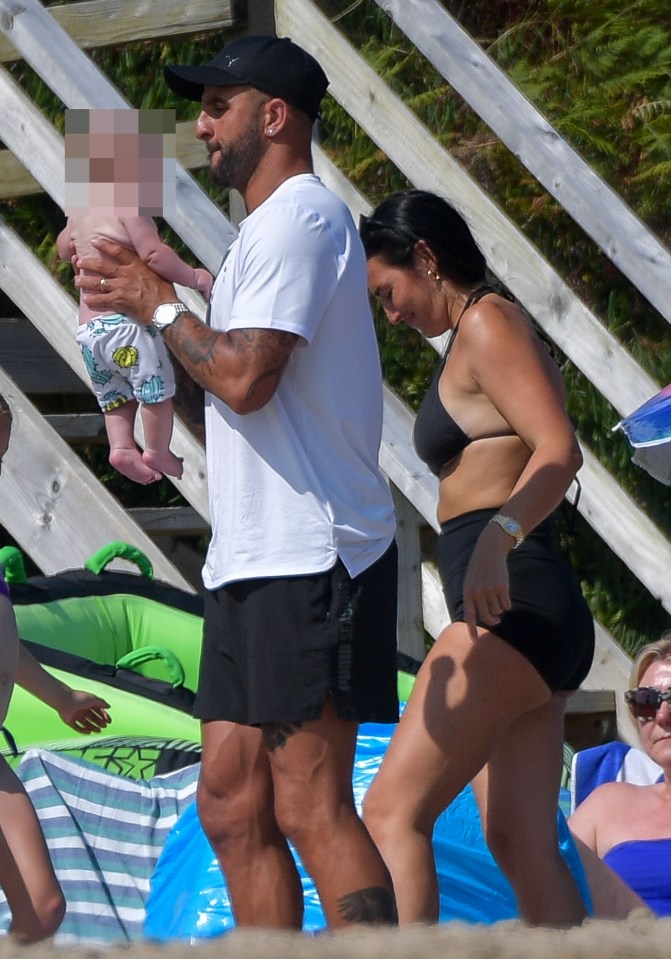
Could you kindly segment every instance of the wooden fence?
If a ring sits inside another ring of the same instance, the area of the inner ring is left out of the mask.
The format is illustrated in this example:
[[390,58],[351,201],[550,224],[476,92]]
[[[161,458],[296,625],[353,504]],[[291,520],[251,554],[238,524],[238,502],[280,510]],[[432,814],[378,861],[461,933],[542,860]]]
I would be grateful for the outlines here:
[[[467,217],[494,271],[572,361],[623,416],[659,389],[535,248],[365,62],[310,0],[275,0],[277,33],[291,36],[319,59],[330,78],[330,92],[412,183],[445,194]],[[555,131],[446,11],[433,0],[375,0],[618,267],[667,320],[671,319],[671,255]],[[127,102],[82,51],[86,48],[137,39],[239,27],[244,5],[220,0],[96,0],[44,9],[37,0],[0,0],[0,63],[22,56],[68,107],[124,107]],[[163,579],[184,580],[137,524],[84,469],[76,470],[66,443],[2,374],[0,385],[20,412],[18,425],[25,464],[19,466],[16,442],[4,472],[0,520],[46,572],[81,562],[81,539],[122,538],[137,542],[151,554]],[[424,628],[434,637],[448,620],[434,565],[422,560],[418,536],[421,524],[435,525],[436,480],[415,455],[410,443],[412,413],[386,388],[381,463],[392,484],[397,507],[402,558],[400,634],[404,651],[421,658]],[[598,535],[623,560],[649,592],[671,612],[671,545],[584,445],[579,509]],[[0,65],[0,138],[10,149],[0,156],[0,197],[15,197],[43,191],[63,205],[63,141]],[[74,340],[76,305],[9,226],[0,220],[0,286],[83,382],[88,383]],[[177,205],[168,222],[207,267],[215,271],[236,229],[185,171],[205,164],[205,155],[185,125],[180,125]],[[178,485],[195,514],[208,521],[202,448],[180,422],[176,424],[175,450],[185,458],[185,477]],[[630,660],[598,623],[598,653],[586,687],[623,689]],[[314,151],[317,173],[347,201],[356,217],[370,205],[317,146]],[[192,291],[182,291],[190,307],[202,314],[203,303]],[[22,503],[20,509],[8,509],[7,501]]]

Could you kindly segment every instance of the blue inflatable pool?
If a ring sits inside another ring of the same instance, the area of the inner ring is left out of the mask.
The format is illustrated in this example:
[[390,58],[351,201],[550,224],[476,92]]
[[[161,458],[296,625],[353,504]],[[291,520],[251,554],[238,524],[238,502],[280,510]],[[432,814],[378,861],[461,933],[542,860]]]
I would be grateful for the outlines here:
[[[169,835],[155,869],[146,910],[145,936],[163,942],[177,939],[191,942],[220,935],[234,927],[227,887],[211,847],[201,828],[194,804],[186,810]],[[490,923],[518,917],[512,889],[493,859],[484,841],[473,794],[468,786],[439,818],[434,833],[434,849],[439,880],[441,921],[459,920],[474,923]],[[368,787],[378,768],[394,727],[387,725],[363,724],[358,739],[353,781],[355,795],[359,809]],[[561,808],[558,804],[558,820],[561,849],[579,885],[591,914],[591,905],[583,870]],[[324,929],[325,921],[314,885],[294,852],[302,879],[305,896],[304,931],[311,932]]]

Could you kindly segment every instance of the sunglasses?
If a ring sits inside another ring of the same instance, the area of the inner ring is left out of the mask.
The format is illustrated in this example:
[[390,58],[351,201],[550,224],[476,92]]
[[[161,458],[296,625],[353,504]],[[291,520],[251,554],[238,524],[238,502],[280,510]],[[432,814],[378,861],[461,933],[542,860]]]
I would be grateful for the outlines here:
[[399,226],[361,214],[359,218],[359,231],[361,238],[365,241],[371,234],[381,231],[386,231],[394,234],[413,249],[419,240],[408,231]]
[[655,718],[657,712],[661,706],[662,702],[667,702],[671,705],[671,688],[661,691],[653,687],[638,687],[628,690],[624,694],[625,700],[632,714],[636,719],[651,720]]

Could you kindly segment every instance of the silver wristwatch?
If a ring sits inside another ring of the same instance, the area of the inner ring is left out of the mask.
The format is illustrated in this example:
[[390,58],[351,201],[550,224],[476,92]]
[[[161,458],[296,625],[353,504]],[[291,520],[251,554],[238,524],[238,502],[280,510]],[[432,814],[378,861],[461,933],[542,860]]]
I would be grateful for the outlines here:
[[157,330],[161,331],[173,324],[178,316],[186,312],[190,312],[188,307],[184,304],[180,302],[174,302],[172,303],[164,303],[159,305],[154,312],[151,321],[153,325]]
[[511,517],[498,513],[491,518],[490,522],[498,525],[510,536],[515,539],[515,544],[513,548],[517,548],[524,541],[524,534],[521,525]]

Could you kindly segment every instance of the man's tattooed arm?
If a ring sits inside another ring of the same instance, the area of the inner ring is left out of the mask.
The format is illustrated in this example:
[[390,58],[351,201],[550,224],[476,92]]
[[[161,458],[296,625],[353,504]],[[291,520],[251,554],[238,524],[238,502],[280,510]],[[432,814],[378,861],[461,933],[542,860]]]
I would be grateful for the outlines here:
[[188,313],[184,313],[163,334],[166,341],[180,363],[198,385],[220,398],[236,412],[244,414],[262,408],[273,395],[299,338],[296,334],[279,330],[257,329],[232,330],[228,333],[213,330]]

